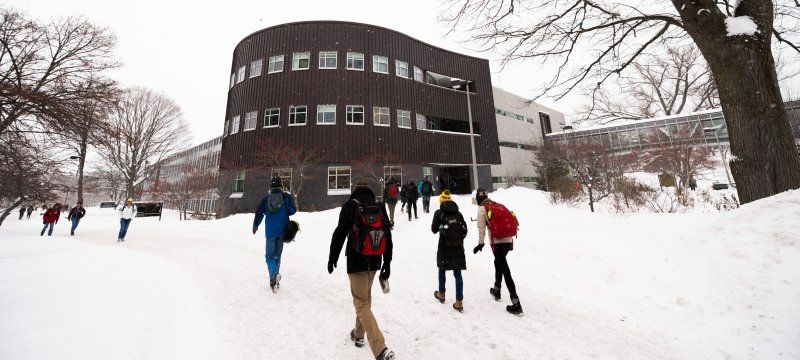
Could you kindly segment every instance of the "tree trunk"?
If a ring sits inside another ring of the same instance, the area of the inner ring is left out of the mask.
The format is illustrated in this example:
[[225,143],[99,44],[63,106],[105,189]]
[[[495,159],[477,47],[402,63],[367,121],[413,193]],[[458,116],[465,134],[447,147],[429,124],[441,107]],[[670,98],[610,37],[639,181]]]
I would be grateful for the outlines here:
[[79,148],[79,158],[78,173],[77,196],[77,201],[83,201],[83,190],[84,174],[84,170],[87,152],[87,144],[88,140],[85,136],[81,141]]
[[24,201],[24,197],[20,197],[20,198],[3,211],[0,215],[0,227],[6,218],[12,211],[12,210],[16,208]]
[[736,185],[741,203],[746,203],[800,187],[800,164],[795,143],[790,131],[789,120],[782,99],[770,45],[773,13],[772,2],[767,0],[743,2],[737,9],[736,16],[750,15],[760,30],[752,35],[728,36],[723,14],[706,9],[717,9],[712,0],[701,0],[693,2],[680,2],[686,5],[681,12],[686,30],[695,41],[711,68],[718,90],[728,130],[732,156],[730,166]]

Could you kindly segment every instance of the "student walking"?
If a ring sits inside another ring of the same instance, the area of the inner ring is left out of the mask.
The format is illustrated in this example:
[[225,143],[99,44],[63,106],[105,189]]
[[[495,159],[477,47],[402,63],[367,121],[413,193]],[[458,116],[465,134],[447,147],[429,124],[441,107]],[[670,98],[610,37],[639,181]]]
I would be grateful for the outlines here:
[[[350,338],[356,347],[364,347],[364,336],[366,336],[374,358],[379,360],[394,359],[394,352],[387,348],[384,337],[371,310],[372,301],[371,290],[376,273],[380,270],[379,278],[383,282],[388,281],[393,247],[391,229],[383,223],[387,217],[385,209],[377,201],[366,180],[359,180],[348,201],[343,204],[340,213],[338,224],[332,235],[327,269],[330,275],[336,267],[342,248],[346,246],[347,270],[356,316],[354,328],[350,331]],[[344,246],[346,238],[349,244]],[[374,236],[376,242],[371,241]]]
[[47,229],[48,236],[52,236],[53,228],[54,228],[54,224],[58,222],[61,210],[61,203],[55,203],[54,206],[46,210],[43,215],[43,222],[44,226],[41,231],[40,236],[43,236]]
[[411,212],[412,206],[414,211],[414,218],[417,219],[417,207],[416,202],[419,197],[418,190],[416,184],[411,180],[406,187],[405,186],[408,205],[407,209],[408,217],[409,221],[411,221]]
[[447,192],[442,194],[439,199],[440,209],[435,211],[430,230],[435,234],[439,234],[437,253],[438,281],[438,291],[434,291],[434,297],[442,303],[445,302],[446,284],[446,271],[453,271],[455,283],[456,300],[452,307],[459,312],[463,312],[463,281],[461,271],[466,269],[465,251],[463,241],[467,234],[467,225],[462,215],[459,211],[458,206]]
[[31,205],[30,204],[27,208],[27,215],[26,219],[30,219],[30,217],[33,211],[34,211],[34,207]]
[[86,212],[84,207],[82,205],[82,201],[77,201],[76,206],[71,209],[68,215],[68,220],[71,220],[72,225],[71,228],[70,235],[74,235],[74,233],[80,221],[84,216]]
[[[513,236],[498,236],[490,231],[490,240],[494,256],[495,278],[495,282],[493,287],[489,291],[496,301],[500,301],[502,280],[505,279],[512,303],[506,307],[508,312],[518,316],[522,316],[523,312],[516,290],[515,284],[511,274],[510,268],[506,257],[513,248]],[[506,209],[501,204],[494,202],[488,198],[486,191],[482,188],[478,188],[476,192],[476,201],[478,205],[477,222],[479,244],[473,249],[474,255],[483,250],[486,230],[492,215],[491,221],[495,222],[508,222],[512,219],[502,219],[501,216],[514,216],[500,214],[511,214],[506,210],[501,212],[499,208]],[[498,210],[496,211],[488,212],[489,208]]]
[[394,225],[394,215],[396,204],[398,201],[398,197],[400,192],[398,182],[393,176],[387,182],[384,191],[383,196],[384,202],[387,206],[390,220],[392,225]]
[[430,199],[434,192],[432,183],[429,181],[429,177],[426,176],[423,182],[421,182],[419,187],[419,191],[422,196],[423,210],[426,213],[430,213]]
[[22,220],[26,210],[27,209],[23,206],[24,207],[20,207],[19,212],[19,220]]
[[272,177],[270,187],[270,192],[267,196],[263,197],[256,211],[252,229],[253,234],[257,234],[256,233],[260,224],[264,219],[265,227],[265,236],[266,240],[265,251],[265,258],[268,270],[270,287],[274,294],[279,290],[281,277],[280,270],[282,251],[284,242],[283,238],[286,227],[289,222],[289,216],[296,213],[296,206],[291,195],[282,190],[282,181],[280,177]]
[[119,213],[120,217],[120,229],[117,242],[124,242],[125,237],[131,221],[137,214],[137,207],[133,203],[133,198],[128,198],[125,204],[124,204],[118,208]]

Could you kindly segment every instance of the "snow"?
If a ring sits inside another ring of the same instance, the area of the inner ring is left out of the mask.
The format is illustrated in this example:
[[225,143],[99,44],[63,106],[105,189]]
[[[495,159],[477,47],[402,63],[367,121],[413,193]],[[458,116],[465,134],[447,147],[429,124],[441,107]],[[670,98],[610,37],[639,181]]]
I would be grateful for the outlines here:
[[[800,191],[790,191],[722,213],[612,215],[551,205],[542,192],[513,187],[489,195],[514,210],[521,220],[520,236],[508,258],[526,316],[516,317],[505,312],[509,294],[504,285],[501,304],[487,294],[494,280],[491,249],[473,255],[471,249],[477,242],[475,225],[470,221],[463,314],[453,311],[453,275],[448,274],[447,302],[441,305],[432,295],[437,285],[436,238],[429,230],[432,214],[420,214],[420,219],[409,222],[403,213],[396,213],[395,247],[390,294],[382,294],[377,283],[373,292],[373,310],[390,347],[400,359],[725,359],[800,359],[800,240],[796,228],[800,215]],[[56,225],[53,237],[39,237],[41,221],[8,217],[0,229],[0,359],[370,359],[369,348],[355,348],[346,338],[355,321],[343,257],[332,276],[325,271],[331,233],[338,217],[338,209],[292,216],[302,224],[296,242],[284,246],[281,293],[270,293],[263,250],[264,234],[251,234],[252,214],[242,214],[215,221],[178,221],[177,213],[169,212],[162,218],[134,218],[125,243],[115,243],[119,224],[114,210],[90,208],[73,237],[65,220]],[[466,218],[475,217],[477,209],[468,196],[454,196]]]
[[729,17],[725,18],[725,20],[728,36],[745,35],[753,35],[759,31],[757,26],[750,16],[739,16],[737,17]]

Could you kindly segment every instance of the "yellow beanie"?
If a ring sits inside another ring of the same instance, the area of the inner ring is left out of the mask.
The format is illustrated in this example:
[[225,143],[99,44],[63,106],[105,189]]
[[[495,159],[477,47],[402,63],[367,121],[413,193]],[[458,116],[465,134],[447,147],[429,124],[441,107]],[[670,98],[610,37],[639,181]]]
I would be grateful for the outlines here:
[[446,201],[450,201],[452,200],[450,191],[448,190],[444,190],[439,197],[439,202],[440,204]]

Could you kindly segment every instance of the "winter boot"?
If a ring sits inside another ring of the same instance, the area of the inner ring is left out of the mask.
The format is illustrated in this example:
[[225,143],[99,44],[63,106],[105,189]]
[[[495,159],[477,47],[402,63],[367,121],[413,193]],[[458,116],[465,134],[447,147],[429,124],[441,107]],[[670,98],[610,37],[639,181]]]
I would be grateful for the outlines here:
[[453,303],[453,308],[458,311],[461,312],[463,312],[463,305],[462,300],[456,300],[454,304]]
[[499,288],[493,288],[495,287],[491,288],[490,289],[489,291],[496,301],[501,301],[501,292]]
[[271,291],[275,294],[277,293],[278,289],[276,286],[276,282],[274,280],[270,280],[270,285]]
[[445,301],[445,293],[443,292],[435,291],[434,293],[434,297],[442,303],[446,302]]
[[354,329],[352,329],[350,335],[350,340],[353,341],[354,345],[359,348],[364,346],[365,344],[364,338],[363,337],[359,338],[355,336]]
[[381,352],[376,358],[376,360],[390,360],[394,359],[394,352],[388,349],[389,348],[384,348]]
[[275,286],[276,288],[280,288],[281,274],[279,273],[277,273],[275,279]]
[[514,315],[519,316],[523,316],[523,311],[520,303],[518,299],[512,299],[512,305],[508,305],[506,308],[508,312]]

